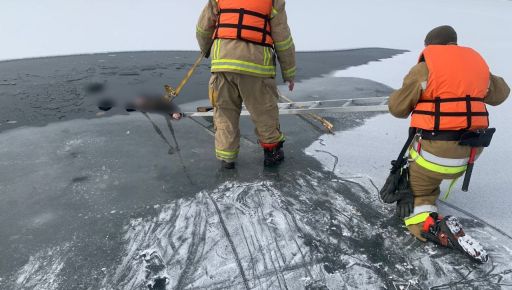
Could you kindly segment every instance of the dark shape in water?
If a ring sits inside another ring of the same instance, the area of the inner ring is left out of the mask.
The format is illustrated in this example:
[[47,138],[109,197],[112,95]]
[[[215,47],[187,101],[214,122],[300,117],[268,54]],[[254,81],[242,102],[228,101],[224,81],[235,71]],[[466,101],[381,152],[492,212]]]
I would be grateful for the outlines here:
[[130,102],[131,103],[127,103],[125,106],[125,110],[128,112],[133,112],[137,111],[137,109],[134,103]]
[[161,94],[144,94],[134,99],[136,100],[130,105],[137,110],[144,112],[155,113],[170,114],[180,112],[180,108],[174,103],[163,100]]
[[105,90],[105,86],[104,83],[91,83],[87,85],[86,84],[85,90],[87,93],[92,94],[97,94],[104,91]]
[[88,181],[90,178],[87,176],[78,176],[80,177],[76,177],[72,179],[73,184],[74,183],[78,183]]
[[104,100],[100,100],[98,104],[98,108],[103,111],[108,111],[112,109],[115,105],[114,101],[110,99],[102,99]]

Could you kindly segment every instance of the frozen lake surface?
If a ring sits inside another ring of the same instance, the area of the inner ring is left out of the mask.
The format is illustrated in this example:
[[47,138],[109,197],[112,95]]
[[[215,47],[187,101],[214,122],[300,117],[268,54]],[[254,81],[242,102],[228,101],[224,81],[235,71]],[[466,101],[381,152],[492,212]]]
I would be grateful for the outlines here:
[[[242,150],[237,171],[223,172],[214,156],[211,120],[199,118],[172,122],[158,114],[127,113],[121,104],[141,92],[157,93],[164,83],[176,84],[195,57],[195,52],[152,52],[92,55],[0,62],[0,82],[10,83],[0,87],[0,289],[345,289],[370,288],[499,289],[512,283],[512,239],[475,216],[458,211],[456,207],[445,203],[442,210],[460,216],[468,232],[484,243],[492,259],[485,265],[471,264],[466,257],[452,251],[421,243],[410,237],[393,215],[393,208],[379,202],[371,171],[356,173],[360,168],[338,157],[339,152],[349,153],[355,162],[373,164],[357,146],[366,138],[347,132],[347,145],[325,136],[316,123],[293,116],[282,117],[282,127],[287,136],[286,151],[287,159],[278,170],[265,170],[262,165],[262,155],[249,120],[242,119]],[[330,72],[393,56],[404,51],[384,49],[357,50],[299,54],[300,65],[298,90],[289,97],[298,100],[385,96],[392,88],[363,78],[327,76]],[[206,100],[208,65],[203,65],[178,101],[183,109],[190,109]],[[363,125],[372,114],[327,115],[339,132]],[[108,95],[119,101],[109,112],[98,114],[97,100]],[[83,89],[92,83],[105,83],[105,96],[90,95]],[[378,165],[375,170],[385,175],[388,168]],[[377,164],[388,164],[387,156]]]

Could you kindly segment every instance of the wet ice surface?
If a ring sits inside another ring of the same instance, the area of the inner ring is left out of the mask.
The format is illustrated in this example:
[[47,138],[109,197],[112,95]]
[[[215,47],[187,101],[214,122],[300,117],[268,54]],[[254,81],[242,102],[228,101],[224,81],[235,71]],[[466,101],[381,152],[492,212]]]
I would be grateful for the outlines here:
[[[486,241],[492,262],[483,266],[470,263],[464,256],[430,245],[425,246],[408,236],[395,218],[388,218],[393,210],[377,201],[376,191],[363,176],[341,177],[323,169],[315,161],[295,151],[291,144],[288,159],[280,170],[266,171],[262,170],[258,146],[248,140],[243,143],[243,153],[238,171],[230,173],[216,170],[217,164],[205,146],[211,137],[206,130],[188,119],[173,125],[179,139],[184,169],[177,153],[169,154],[167,145],[152,129],[152,125],[140,112],[130,115],[86,121],[77,120],[35,129],[30,128],[6,132],[1,142],[2,186],[2,207],[2,233],[7,234],[9,242],[4,244],[2,258],[8,259],[10,267],[5,266],[5,288],[46,289],[92,288],[97,289],[226,289],[289,289],[390,288],[407,284],[412,290],[432,286],[447,290],[450,286],[495,288],[512,281],[509,262],[512,255],[502,244],[511,247],[510,242],[482,224],[466,217],[461,220],[476,238]],[[169,140],[171,134],[163,117],[150,115],[151,119]],[[133,154],[145,154],[144,158],[126,158]],[[195,136],[193,141],[183,136]]]
[[[278,170],[264,170],[258,145],[248,118],[242,120],[242,148],[238,169],[233,172],[221,171],[213,155],[212,124],[206,119],[172,122],[160,115],[122,112],[114,109],[97,119],[95,103],[84,97],[84,103],[77,108],[84,116],[67,109],[65,121],[44,125],[54,119],[29,120],[32,110],[22,107],[24,114],[14,115],[26,127],[1,131],[0,143],[0,289],[290,289],[397,288],[422,289],[428,287],[439,289],[497,289],[512,282],[510,239],[471,217],[455,211],[471,234],[484,243],[492,261],[484,266],[470,263],[464,256],[432,245],[424,245],[409,237],[392,215],[393,209],[380,203],[371,180],[362,175],[338,174],[346,165],[331,153],[334,148],[320,147],[314,149],[331,161],[327,169],[315,159],[304,154],[304,150],[321,134],[321,128],[307,120],[292,116],[282,117],[282,128],[287,133],[286,160]],[[380,84],[360,79],[308,78],[312,75],[304,75],[293,96],[296,100],[341,97],[381,96],[388,94],[390,89]],[[369,114],[348,114],[328,117],[340,131],[363,123]],[[190,89],[197,93],[190,99],[180,100],[184,108],[203,98],[201,91],[207,86],[205,72]],[[42,87],[27,85],[17,88],[26,92],[25,102],[32,102],[30,97]],[[11,91],[1,91],[2,100],[12,98]],[[115,74],[105,80],[124,83]],[[138,80],[156,85],[159,81],[148,81],[146,77]],[[316,73],[331,71],[327,65]],[[345,59],[349,59],[358,53],[351,51]]]
[[[162,94],[164,84],[177,85],[198,56],[198,52],[133,52],[129,53],[85,55],[32,59],[0,62],[0,82],[13,85],[0,85],[0,132],[21,126],[41,126],[49,123],[81,118],[96,118],[98,102],[104,99],[116,100],[117,105],[108,113],[113,114],[126,114],[124,104],[139,95],[155,95]],[[315,53],[297,53],[297,61],[301,63],[297,73],[298,81],[331,73],[334,69],[341,69],[392,56],[405,51],[389,49],[370,48],[356,50]],[[210,75],[209,62],[205,60],[198,68],[194,76],[183,90],[180,97],[176,101],[179,105],[199,100],[207,100],[207,86]],[[101,93],[91,94],[93,86],[102,86]],[[381,87],[376,89],[382,91]]]

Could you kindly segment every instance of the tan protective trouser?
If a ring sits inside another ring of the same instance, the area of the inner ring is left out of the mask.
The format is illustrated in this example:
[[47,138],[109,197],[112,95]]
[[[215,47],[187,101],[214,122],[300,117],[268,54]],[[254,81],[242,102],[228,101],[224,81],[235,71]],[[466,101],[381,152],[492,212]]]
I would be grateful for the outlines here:
[[236,160],[239,151],[240,141],[239,119],[243,103],[246,107],[256,128],[255,131],[261,143],[273,144],[284,140],[284,136],[280,131],[278,105],[279,95],[276,84],[275,79],[259,77],[227,72],[214,73],[210,79],[209,90],[210,100],[214,109],[215,139],[216,155],[219,160],[232,161]]
[[[463,173],[455,175],[446,175],[430,171],[420,166],[416,162],[411,162],[409,169],[411,189],[414,195],[414,207],[423,206],[435,206],[440,193],[440,184],[445,179],[452,179],[460,177]],[[409,231],[416,237],[422,241],[426,241],[421,235],[421,231],[423,223],[408,226]]]

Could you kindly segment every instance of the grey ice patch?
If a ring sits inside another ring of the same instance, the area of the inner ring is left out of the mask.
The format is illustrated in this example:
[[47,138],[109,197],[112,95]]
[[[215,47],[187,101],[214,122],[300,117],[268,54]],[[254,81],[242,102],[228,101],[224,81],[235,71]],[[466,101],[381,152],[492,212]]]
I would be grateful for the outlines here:
[[29,221],[28,226],[32,228],[40,228],[53,220],[58,216],[56,213],[52,212],[45,212],[36,216]]

